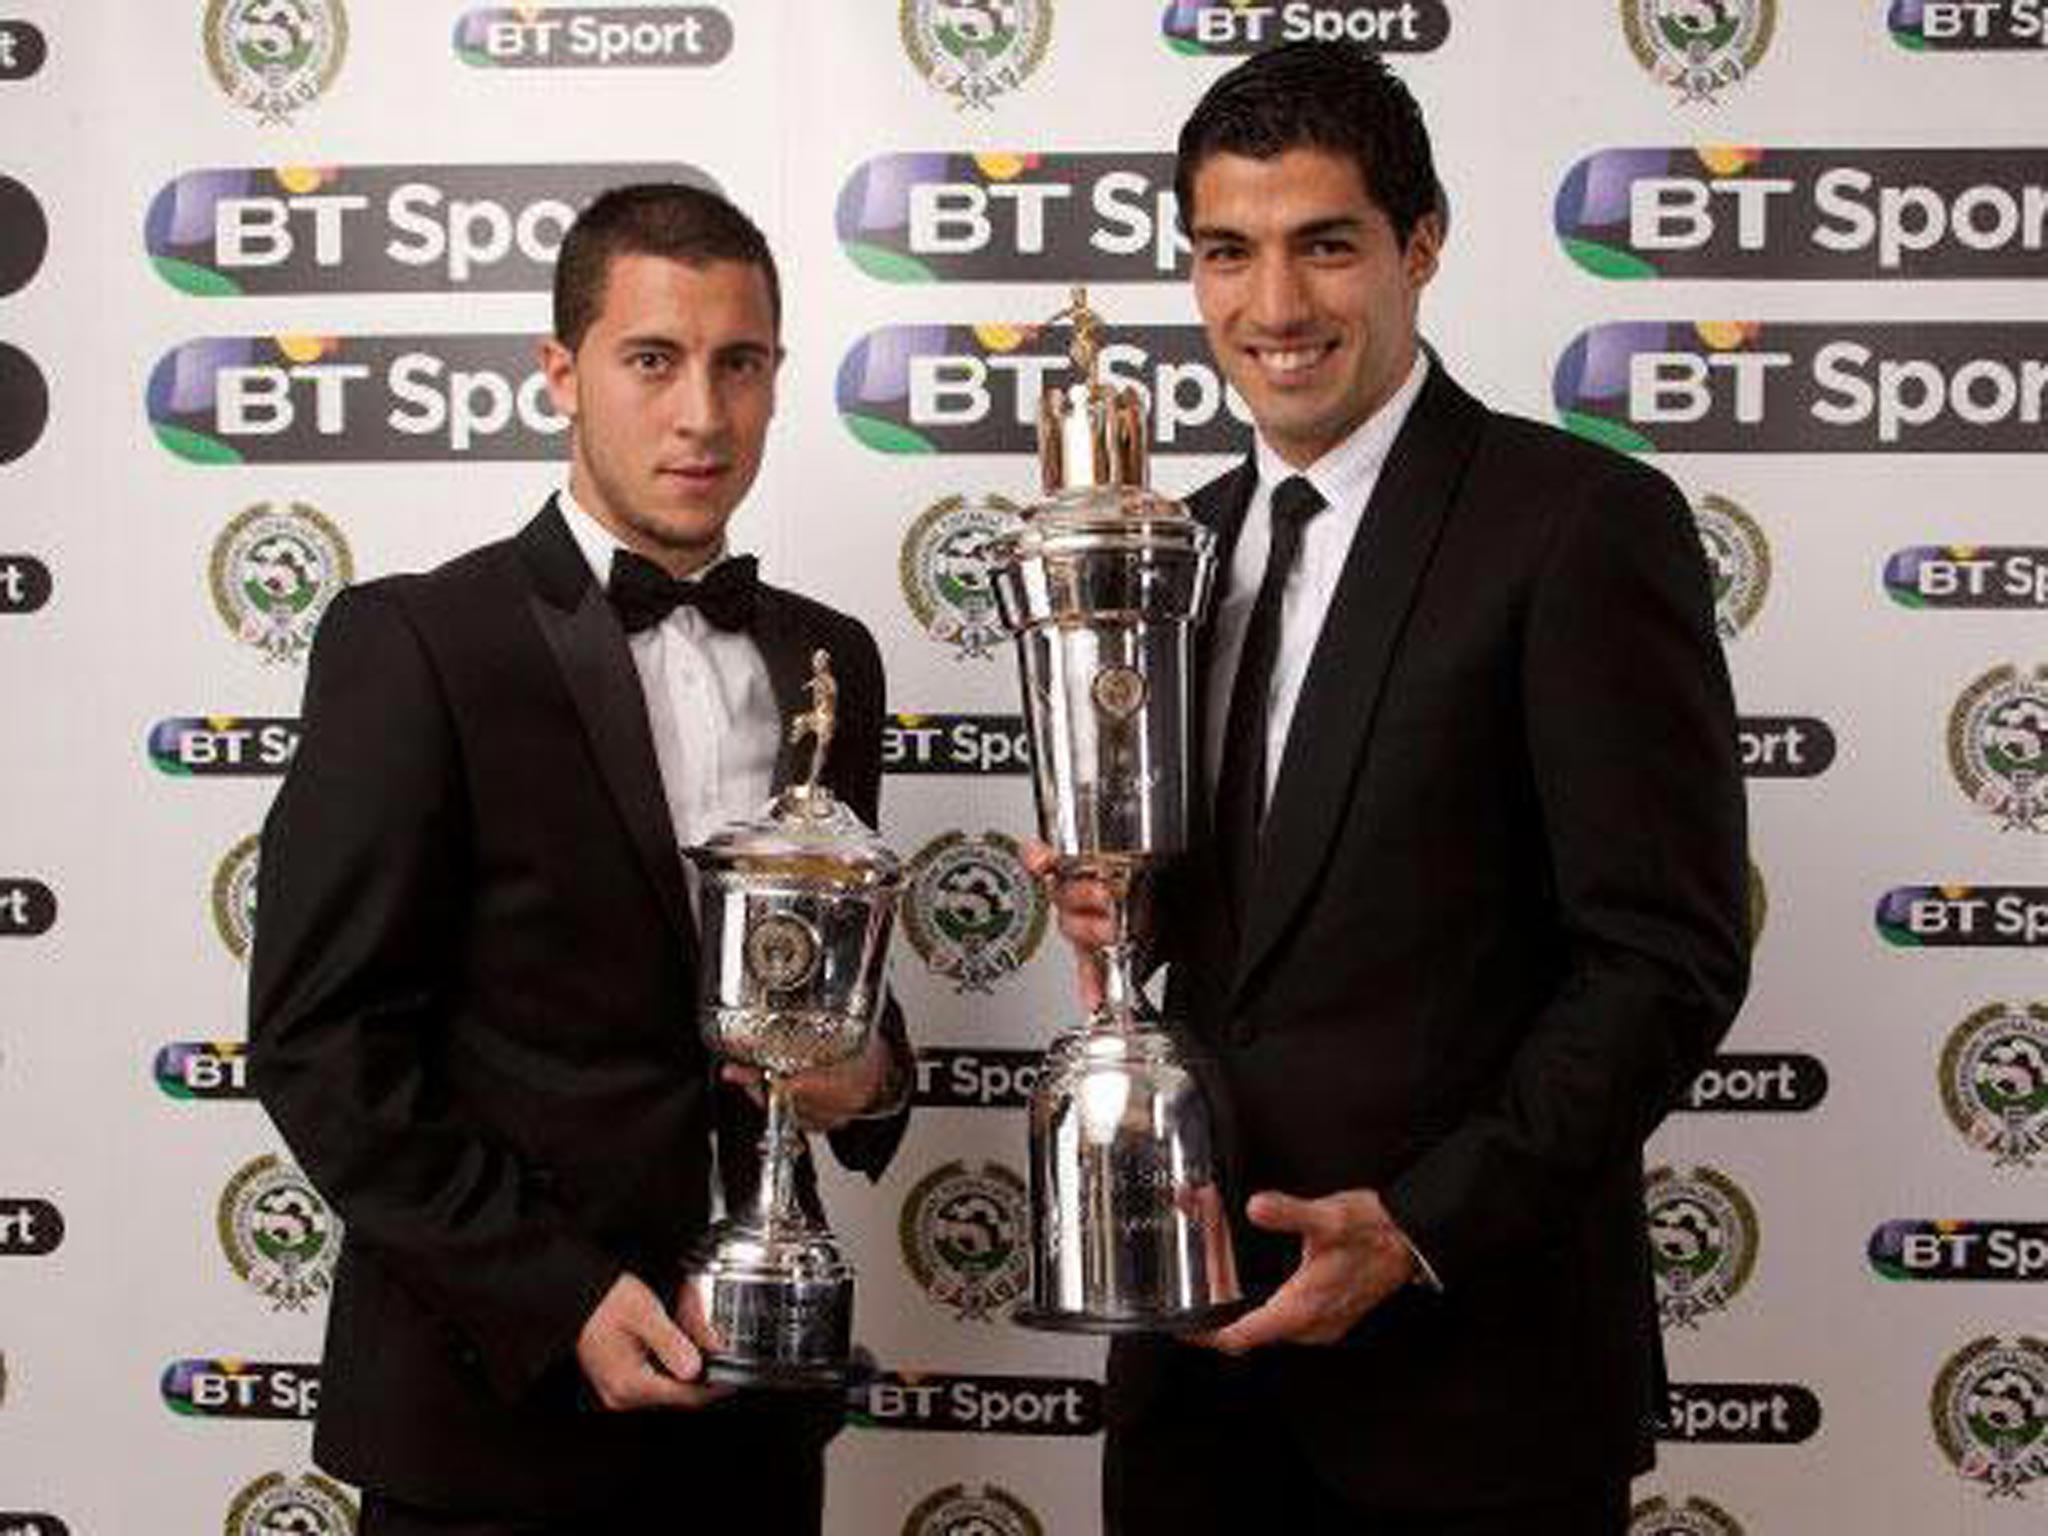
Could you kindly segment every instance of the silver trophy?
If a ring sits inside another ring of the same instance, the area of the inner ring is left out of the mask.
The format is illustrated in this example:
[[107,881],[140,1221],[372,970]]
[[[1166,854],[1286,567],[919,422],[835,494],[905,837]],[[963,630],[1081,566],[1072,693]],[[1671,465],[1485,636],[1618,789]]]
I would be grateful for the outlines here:
[[883,970],[902,873],[900,860],[818,781],[835,725],[836,691],[826,651],[813,657],[812,710],[791,720],[790,739],[815,738],[808,779],[781,793],[759,817],[727,826],[687,854],[701,873],[701,1032],[714,1054],[763,1072],[767,1115],[759,1181],[750,1204],[715,1224],[690,1258],[688,1282],[722,1345],[706,1357],[706,1379],[754,1387],[830,1387],[845,1381],[851,1349],[852,1265],[798,1192],[797,1171],[807,1151],[787,1095],[787,1077],[851,1059],[865,1048],[884,1000]]
[[1077,382],[1046,391],[1038,434],[1046,500],[1025,512],[1022,529],[990,544],[991,572],[1001,618],[1017,642],[1041,837],[1056,850],[1061,878],[1096,878],[1109,888],[1115,936],[1103,951],[1105,999],[1084,1023],[1055,1037],[1029,1102],[1033,1291],[1016,1318],[1030,1326],[1085,1332],[1188,1331],[1211,1327],[1243,1310],[1226,1212],[1218,1184],[1212,1117],[1187,1044],[1149,1008],[1137,983],[1129,911],[1139,880],[1185,848],[1195,782],[1191,736],[1194,635],[1213,585],[1214,537],[1179,505],[1146,488],[1147,436],[1143,405],[1134,390],[1106,385],[1099,376],[1100,322],[1078,287],[1067,310]]

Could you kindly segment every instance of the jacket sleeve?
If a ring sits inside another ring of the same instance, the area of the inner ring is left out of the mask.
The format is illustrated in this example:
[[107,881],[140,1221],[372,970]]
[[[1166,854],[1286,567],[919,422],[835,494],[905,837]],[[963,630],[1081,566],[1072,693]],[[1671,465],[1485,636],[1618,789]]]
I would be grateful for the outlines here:
[[258,877],[258,920],[250,973],[251,1081],[295,1157],[344,1222],[350,1244],[397,1279],[479,1355],[488,1378],[505,1397],[517,1397],[571,1350],[582,1323],[621,1269],[542,1193],[513,1151],[466,1117],[431,1067],[453,1006],[451,975],[465,937],[469,898],[467,811],[456,734],[432,663],[401,601],[382,583],[343,592],[324,618],[310,662],[301,745],[263,828]]
[[1514,1251],[1526,1252],[1567,1222],[1589,1188],[1630,1160],[1728,1029],[1748,985],[1745,816],[1731,688],[1713,624],[1703,556],[1682,496],[1666,478],[1621,462],[1560,506],[1532,591],[1523,634],[1523,726],[1551,865],[1556,923],[1566,959],[1557,988],[1526,1029],[1492,1096],[1383,1191],[1392,1215],[1448,1287]]

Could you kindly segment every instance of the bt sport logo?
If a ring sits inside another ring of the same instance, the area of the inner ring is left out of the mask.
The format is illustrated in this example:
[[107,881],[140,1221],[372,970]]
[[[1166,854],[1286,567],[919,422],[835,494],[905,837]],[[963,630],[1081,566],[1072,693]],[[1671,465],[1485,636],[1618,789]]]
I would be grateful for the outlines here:
[[513,69],[699,67],[719,64],[731,53],[735,38],[734,22],[725,12],[709,6],[557,6],[523,5],[472,9],[457,19],[453,35],[454,54],[472,67]]
[[1246,0],[1169,0],[1160,25],[1169,49],[1189,57],[1244,56],[1284,43],[1306,41],[1348,41],[1380,53],[1431,52],[1445,46],[1452,22],[1445,0],[1289,0],[1276,4],[1256,4]]
[[1886,22],[1891,37],[1901,48],[1917,53],[2036,51],[2048,46],[2048,0],[1891,0]]

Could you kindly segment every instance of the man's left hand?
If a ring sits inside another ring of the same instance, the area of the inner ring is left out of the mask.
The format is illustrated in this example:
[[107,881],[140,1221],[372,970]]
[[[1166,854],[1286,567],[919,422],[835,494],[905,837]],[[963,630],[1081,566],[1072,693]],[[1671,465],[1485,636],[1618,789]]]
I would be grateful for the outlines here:
[[1329,1344],[1341,1339],[1368,1312],[1417,1275],[1417,1258],[1374,1190],[1359,1189],[1308,1199],[1272,1192],[1258,1193],[1247,1204],[1250,1222],[1269,1231],[1297,1233],[1302,1241],[1296,1270],[1265,1303],[1221,1330],[1189,1340],[1233,1356],[1272,1343]]
[[[902,1099],[889,1043],[878,1030],[871,1034],[862,1053],[832,1066],[791,1076],[785,1084],[798,1124],[806,1131],[830,1132],[857,1117],[887,1113]],[[758,1070],[728,1063],[722,1070],[723,1080],[743,1087],[758,1104],[762,1099],[762,1075]]]

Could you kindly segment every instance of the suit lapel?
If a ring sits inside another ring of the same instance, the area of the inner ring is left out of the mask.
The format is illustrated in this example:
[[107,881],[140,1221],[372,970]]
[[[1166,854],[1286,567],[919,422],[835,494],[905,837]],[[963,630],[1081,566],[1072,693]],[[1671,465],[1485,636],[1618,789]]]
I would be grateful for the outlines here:
[[769,672],[778,718],[778,747],[772,787],[778,793],[799,776],[799,767],[806,773],[811,746],[808,739],[799,747],[790,742],[785,722],[810,708],[805,686],[810,676],[811,643],[799,627],[796,610],[773,587],[761,586],[751,633]]
[[1239,466],[1189,499],[1190,513],[1216,534],[1212,595],[1197,638],[1196,685],[1193,691],[1190,749],[1198,756],[1193,779],[1196,786],[1190,835],[1192,847],[1207,849],[1214,825],[1214,796],[1208,792],[1202,757],[1208,741],[1208,679],[1211,674],[1217,621],[1236,543],[1257,484],[1256,461],[1248,456]]
[[695,939],[682,862],[662,784],[639,677],[618,620],[552,498],[544,511],[519,534],[519,545],[536,582],[531,609],[562,674],[605,784],[668,919],[689,944]]
[[1484,409],[1449,378],[1439,362],[1432,371],[1380,474],[1331,602],[1297,703],[1264,831],[1236,977],[1239,995],[1289,927],[1319,879],[1351,797],[1350,787],[1371,732],[1388,668],[1483,420]]

